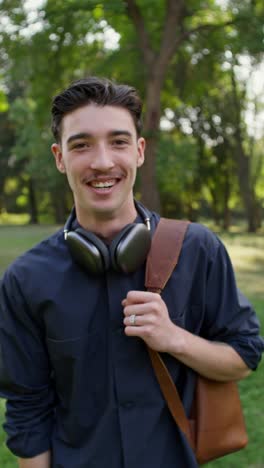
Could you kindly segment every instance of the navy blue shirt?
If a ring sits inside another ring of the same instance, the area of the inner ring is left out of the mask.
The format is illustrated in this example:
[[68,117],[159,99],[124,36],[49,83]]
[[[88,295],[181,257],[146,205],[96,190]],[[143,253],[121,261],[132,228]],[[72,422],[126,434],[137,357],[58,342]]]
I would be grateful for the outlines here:
[[[99,277],[94,277],[77,265],[70,255],[61,230],[20,257],[8,268],[1,282],[0,297],[0,395],[7,399],[7,413],[4,427],[8,435],[7,445],[14,454],[21,457],[32,457],[49,449],[52,451],[52,468],[193,468],[197,466],[192,450],[172,419],[164,401],[153,371],[144,342],[138,338],[126,336],[124,332],[122,301],[129,290],[144,290],[144,266],[134,273],[125,275],[110,271]],[[259,335],[259,323],[251,306],[237,289],[230,260],[221,241],[206,228],[198,224],[191,224],[188,229],[177,268],[173,273],[162,295],[172,320],[175,324],[209,340],[225,342],[232,346],[252,370],[256,368],[264,348],[263,340]],[[196,379],[195,372],[164,352],[163,358],[178,389],[187,412],[190,411]],[[151,219],[152,233],[160,216],[153,214]]]

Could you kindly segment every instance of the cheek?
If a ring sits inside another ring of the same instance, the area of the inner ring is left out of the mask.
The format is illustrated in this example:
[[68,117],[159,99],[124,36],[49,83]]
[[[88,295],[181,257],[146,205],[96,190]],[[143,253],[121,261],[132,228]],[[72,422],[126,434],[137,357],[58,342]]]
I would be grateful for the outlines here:
[[136,179],[137,171],[137,167],[135,163],[131,169],[131,176],[132,184],[134,185]]
[[88,165],[84,163],[86,161],[81,158],[74,158],[67,161],[66,166],[67,172],[72,175],[81,173],[85,168]]
[[76,185],[78,184],[78,180],[80,179],[80,170],[78,169],[78,165],[74,164],[73,164],[68,161],[66,165],[65,166],[65,170],[68,182],[71,189],[73,190]]

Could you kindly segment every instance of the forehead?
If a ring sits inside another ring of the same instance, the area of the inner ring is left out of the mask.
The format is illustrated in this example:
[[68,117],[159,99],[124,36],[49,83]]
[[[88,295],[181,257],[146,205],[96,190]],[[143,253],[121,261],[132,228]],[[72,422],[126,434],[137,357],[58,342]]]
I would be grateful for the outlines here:
[[135,125],[132,116],[128,110],[117,106],[99,106],[93,103],[81,107],[64,116],[62,122],[62,138],[67,138],[72,134],[85,132],[95,136],[98,135],[107,134],[115,130],[125,130],[136,135]]

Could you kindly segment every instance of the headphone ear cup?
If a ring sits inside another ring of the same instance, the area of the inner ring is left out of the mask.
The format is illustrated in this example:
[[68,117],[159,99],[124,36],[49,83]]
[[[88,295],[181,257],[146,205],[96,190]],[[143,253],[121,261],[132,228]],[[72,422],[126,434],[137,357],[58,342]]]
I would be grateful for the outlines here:
[[109,269],[110,265],[110,258],[108,248],[101,239],[99,239],[96,235],[81,228],[78,228],[74,231],[69,231],[66,240],[73,258],[85,269],[94,274],[101,274],[105,271]]
[[133,272],[144,263],[150,248],[151,242],[151,236],[150,232],[144,224],[138,223],[140,224],[129,224],[115,237],[110,246],[110,256],[112,267],[119,272],[129,273]]
[[118,272],[123,271],[121,267],[119,266],[118,257],[118,248],[119,242],[122,242],[122,240],[131,229],[133,226],[132,224],[128,224],[120,231],[111,242],[109,251],[111,264],[113,269]]

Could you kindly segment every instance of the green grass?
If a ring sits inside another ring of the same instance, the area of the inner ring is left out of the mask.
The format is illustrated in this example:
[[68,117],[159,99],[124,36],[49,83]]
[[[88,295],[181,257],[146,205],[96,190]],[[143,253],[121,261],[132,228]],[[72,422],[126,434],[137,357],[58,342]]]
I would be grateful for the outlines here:
[[4,420],[4,410],[5,412],[4,405],[4,401],[0,399],[0,467],[3,468],[13,468],[17,467],[16,458],[10,453],[5,444],[5,435],[3,429],[2,431],[2,427]]
[[37,225],[31,226],[12,226],[0,225],[0,276],[6,268],[16,257],[41,240],[49,236],[59,228],[58,226],[48,226],[46,225],[42,226]]
[[[263,393],[264,371],[264,359],[256,372],[239,384],[249,438],[248,447],[241,451],[208,464],[208,468],[264,468],[264,402]],[[239,287],[248,297],[254,306],[262,324],[264,323],[264,295],[263,291],[264,265],[264,234],[252,235],[236,232],[230,234],[219,234],[227,247],[234,266]],[[11,261],[22,252],[43,238],[55,231],[58,227],[48,226],[26,226],[20,227],[0,226],[0,275]],[[4,444],[5,437],[4,432],[0,428],[0,468],[13,468],[17,467],[15,459],[8,451]],[[4,420],[4,403],[3,400],[0,404],[0,427]]]

